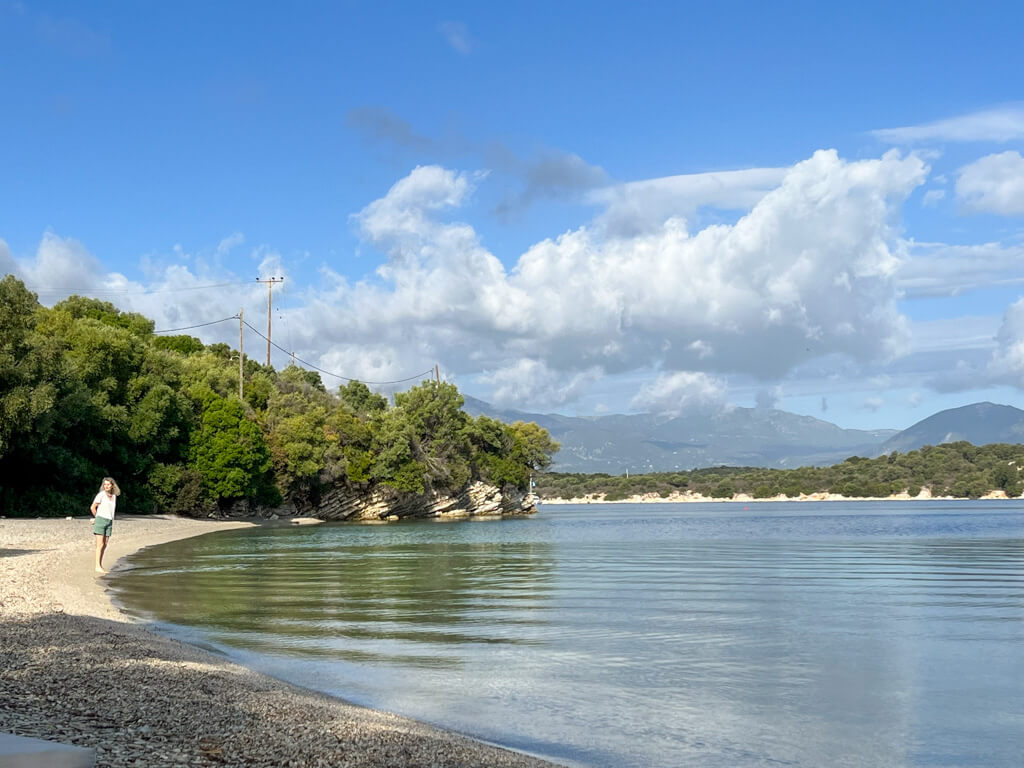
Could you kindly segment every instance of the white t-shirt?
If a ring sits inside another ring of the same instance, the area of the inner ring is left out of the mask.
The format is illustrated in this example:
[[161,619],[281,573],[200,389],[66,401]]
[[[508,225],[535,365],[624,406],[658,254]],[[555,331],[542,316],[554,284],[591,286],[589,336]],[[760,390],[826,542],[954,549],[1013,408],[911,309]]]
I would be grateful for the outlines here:
[[116,496],[108,496],[102,489],[96,496],[93,503],[99,505],[95,516],[113,520],[115,516]]

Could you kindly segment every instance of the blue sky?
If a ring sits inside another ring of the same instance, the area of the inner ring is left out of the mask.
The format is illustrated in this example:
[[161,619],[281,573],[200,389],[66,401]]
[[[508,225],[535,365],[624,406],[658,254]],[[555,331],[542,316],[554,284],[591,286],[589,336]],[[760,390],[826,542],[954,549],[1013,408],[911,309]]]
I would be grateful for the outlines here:
[[[905,427],[941,409],[986,399],[1022,407],[1024,380],[1024,99],[1019,86],[1023,9],[1015,3],[513,3],[340,3],[41,3],[0,1],[0,271],[18,274],[49,304],[72,292],[99,296],[171,328],[219,319],[239,310],[262,328],[267,297],[256,276],[285,275],[275,294],[275,341],[326,371],[385,382],[439,367],[468,394],[526,410],[580,414],[761,405],[805,413],[849,427]],[[237,342],[237,323],[196,329],[201,339]]]

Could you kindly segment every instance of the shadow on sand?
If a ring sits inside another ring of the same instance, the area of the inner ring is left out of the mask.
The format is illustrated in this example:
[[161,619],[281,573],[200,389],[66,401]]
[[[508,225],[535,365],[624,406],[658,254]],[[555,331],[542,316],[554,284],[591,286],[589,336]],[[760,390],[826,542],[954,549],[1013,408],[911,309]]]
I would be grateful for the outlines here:
[[170,639],[151,634],[138,625],[51,612],[24,618],[0,618],[0,731],[96,749],[98,766],[185,763],[192,765],[339,765],[538,766],[546,763],[475,742],[407,720],[355,706],[257,674]]

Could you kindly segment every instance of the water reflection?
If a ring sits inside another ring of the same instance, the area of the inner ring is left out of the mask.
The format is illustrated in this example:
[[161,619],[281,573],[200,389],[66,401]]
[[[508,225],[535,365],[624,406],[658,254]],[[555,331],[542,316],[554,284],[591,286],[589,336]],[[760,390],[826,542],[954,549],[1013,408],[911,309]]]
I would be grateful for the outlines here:
[[352,526],[321,526],[311,528],[231,532],[181,541],[136,556],[131,578],[118,581],[115,592],[132,613],[208,630],[214,641],[259,650],[321,658],[442,666],[459,664],[460,653],[447,653],[444,646],[472,644],[534,644],[526,629],[545,623],[552,570],[552,546],[545,543],[429,540],[385,542]]
[[191,627],[244,663],[308,686],[574,764],[597,766],[918,766],[951,765],[1017,768],[1024,750],[1024,514],[1014,505],[985,502],[971,505],[942,502],[892,506],[864,504],[771,505],[756,514],[723,505],[671,505],[543,509],[539,518],[497,524],[341,526],[216,534],[141,553],[135,560],[140,569],[117,581],[121,599],[139,613]]

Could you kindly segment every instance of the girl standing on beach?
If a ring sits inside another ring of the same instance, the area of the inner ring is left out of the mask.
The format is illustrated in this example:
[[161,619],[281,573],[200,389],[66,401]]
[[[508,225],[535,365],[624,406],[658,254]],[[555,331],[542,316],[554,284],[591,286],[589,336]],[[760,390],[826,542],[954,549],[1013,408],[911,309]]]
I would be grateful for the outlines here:
[[116,505],[116,497],[120,495],[120,490],[116,482],[110,477],[105,477],[102,482],[100,490],[97,494],[91,506],[91,513],[94,518],[93,530],[95,537],[95,571],[99,573],[108,573],[102,566],[102,560],[110,535],[111,537]]

